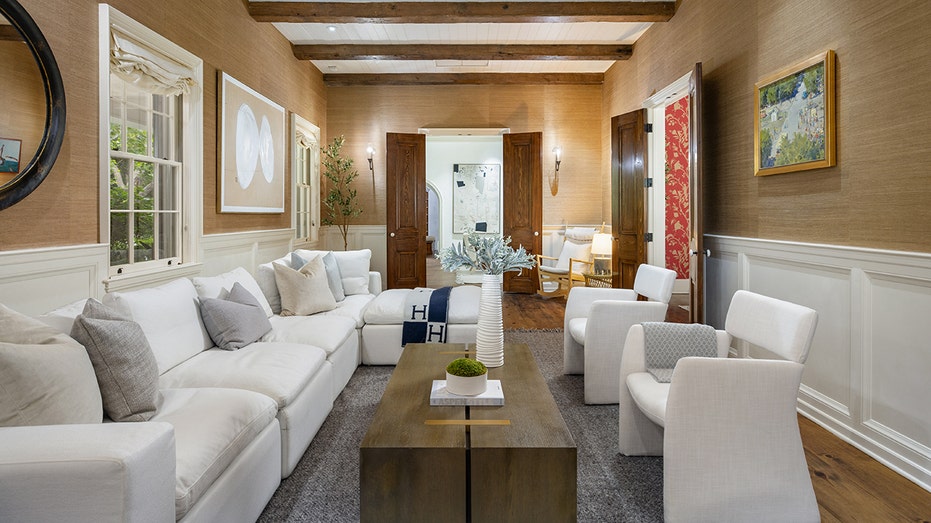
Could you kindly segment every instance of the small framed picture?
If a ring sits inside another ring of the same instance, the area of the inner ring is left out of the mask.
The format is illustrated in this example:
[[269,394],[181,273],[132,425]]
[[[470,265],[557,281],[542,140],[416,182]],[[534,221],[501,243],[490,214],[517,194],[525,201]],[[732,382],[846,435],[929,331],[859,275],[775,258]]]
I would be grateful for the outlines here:
[[21,140],[17,139],[4,138],[0,138],[0,173],[13,174],[18,174],[20,170]]
[[835,166],[835,92],[834,51],[829,50],[764,78],[755,85],[755,131],[754,140],[755,176],[762,176]]

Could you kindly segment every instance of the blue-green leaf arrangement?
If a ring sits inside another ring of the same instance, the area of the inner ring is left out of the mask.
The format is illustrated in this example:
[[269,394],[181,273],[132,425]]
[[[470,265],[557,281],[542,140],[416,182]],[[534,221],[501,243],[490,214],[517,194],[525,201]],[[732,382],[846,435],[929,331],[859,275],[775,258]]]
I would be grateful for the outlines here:
[[451,272],[463,267],[491,275],[499,275],[511,271],[520,271],[525,268],[533,268],[535,264],[535,257],[527,252],[521,245],[516,250],[510,246],[511,238],[505,237],[475,234],[473,230],[465,230],[463,236],[463,242],[454,244],[447,248],[442,250],[438,256],[443,270]]

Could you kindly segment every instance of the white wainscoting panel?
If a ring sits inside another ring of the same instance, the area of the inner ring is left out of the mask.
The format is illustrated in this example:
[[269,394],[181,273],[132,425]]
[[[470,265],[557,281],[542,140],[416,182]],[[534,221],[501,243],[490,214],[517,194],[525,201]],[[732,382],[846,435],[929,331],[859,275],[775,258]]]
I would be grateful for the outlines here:
[[258,265],[278,258],[291,251],[294,235],[293,229],[278,229],[274,230],[252,231],[208,235],[204,235],[200,243],[203,250],[203,267],[201,274],[205,276],[211,276],[223,273],[242,266],[254,274]]
[[[744,289],[813,307],[819,314],[818,326],[806,366],[799,398],[798,411],[931,492],[931,410],[928,406],[931,395],[931,337],[931,255],[927,254],[707,235],[704,244],[713,252],[706,264],[706,320],[721,329],[731,297],[737,289]],[[738,346],[740,356],[765,357],[758,348]]]
[[[347,236],[348,244],[348,250],[367,249],[372,250],[371,270],[381,272],[382,282],[386,282],[387,266],[387,238],[386,225],[350,225]],[[337,226],[328,226],[320,228],[323,241],[320,249],[343,251],[343,239]]]
[[104,292],[103,281],[108,275],[108,247],[105,243],[84,245],[0,252],[0,303],[26,315],[38,315],[64,305],[89,297],[100,298]]

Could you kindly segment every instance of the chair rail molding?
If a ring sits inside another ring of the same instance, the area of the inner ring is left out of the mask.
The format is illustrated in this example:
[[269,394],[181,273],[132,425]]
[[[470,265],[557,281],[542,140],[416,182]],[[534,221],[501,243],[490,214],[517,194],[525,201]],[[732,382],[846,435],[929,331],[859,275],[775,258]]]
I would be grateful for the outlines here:
[[294,228],[237,232],[207,235],[203,236],[201,241],[203,266],[201,274],[205,276],[214,276],[241,266],[253,274],[259,265],[278,258],[291,251],[294,246]]
[[[819,314],[818,326],[803,376],[799,397],[799,412],[931,492],[931,411],[927,407],[927,374],[931,364],[928,340],[931,335],[926,312],[931,309],[931,254],[713,235],[705,235],[705,244],[713,254],[706,263],[706,313],[708,323],[722,329],[730,297],[740,288],[813,307]],[[734,355],[742,357],[767,357],[760,349],[742,344]]]
[[0,252],[0,303],[26,315],[37,315],[88,297],[101,298],[104,293],[103,281],[108,277],[108,244],[88,244],[81,245]]

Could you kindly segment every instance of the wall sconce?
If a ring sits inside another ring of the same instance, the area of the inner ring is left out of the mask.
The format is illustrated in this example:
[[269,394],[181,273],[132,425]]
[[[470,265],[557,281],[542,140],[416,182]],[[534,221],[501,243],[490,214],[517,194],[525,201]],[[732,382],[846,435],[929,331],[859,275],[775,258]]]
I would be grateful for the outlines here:
[[373,194],[375,194],[375,180],[373,158],[375,150],[373,144],[369,143],[366,148],[367,158],[372,178]]
[[593,237],[591,250],[593,257],[594,264],[593,269],[594,274],[599,275],[606,275],[611,273],[610,263],[613,246],[612,235],[604,233],[595,233]]
[[369,143],[366,150],[368,162],[370,170],[374,177],[373,157],[375,150],[373,144]]
[[555,157],[555,166],[554,177],[551,178],[549,182],[551,193],[554,196],[556,196],[558,192],[559,176],[559,169],[561,161],[561,155],[562,151],[560,146],[555,146],[552,151]]

